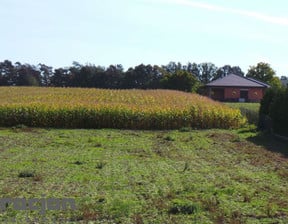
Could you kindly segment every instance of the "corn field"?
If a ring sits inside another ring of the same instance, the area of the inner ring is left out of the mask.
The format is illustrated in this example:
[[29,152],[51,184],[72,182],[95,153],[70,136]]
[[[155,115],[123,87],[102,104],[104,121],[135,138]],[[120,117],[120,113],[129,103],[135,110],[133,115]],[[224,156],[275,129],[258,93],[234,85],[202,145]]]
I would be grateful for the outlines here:
[[60,88],[28,87],[0,87],[0,126],[14,126],[20,124],[32,127],[78,128],[112,128],[135,129],[175,129],[183,127],[202,128],[236,128],[247,122],[238,109],[234,109],[199,95],[170,90],[119,90],[76,88]]

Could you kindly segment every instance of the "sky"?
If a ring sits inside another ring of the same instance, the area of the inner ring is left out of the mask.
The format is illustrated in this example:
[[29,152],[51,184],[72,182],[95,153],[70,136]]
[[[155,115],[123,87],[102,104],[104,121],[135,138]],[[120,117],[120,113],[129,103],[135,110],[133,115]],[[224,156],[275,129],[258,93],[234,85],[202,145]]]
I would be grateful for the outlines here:
[[34,64],[43,63],[56,68],[70,66],[74,60],[84,65],[88,63],[107,67],[112,64],[122,64],[125,70],[140,64],[167,65],[170,61],[179,62],[183,64],[192,63],[213,62],[218,68],[225,65],[238,66],[246,73],[249,67],[261,62],[269,63],[279,77],[283,75],[288,76],[288,0],[282,0],[167,0],[28,0],[0,0],[0,22],[1,26],[0,43],[0,62],[7,59],[16,62]]

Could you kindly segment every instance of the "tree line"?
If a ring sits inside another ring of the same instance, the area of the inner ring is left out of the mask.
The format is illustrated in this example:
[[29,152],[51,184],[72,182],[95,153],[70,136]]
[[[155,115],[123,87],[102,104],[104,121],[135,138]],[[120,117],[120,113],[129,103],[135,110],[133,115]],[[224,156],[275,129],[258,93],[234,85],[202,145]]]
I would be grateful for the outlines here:
[[[66,67],[53,69],[53,67],[44,64],[32,65],[26,63],[22,64],[19,62],[13,63],[7,59],[2,62],[0,62],[0,86],[41,86],[64,87],[79,87],[98,88],[121,89],[130,89],[134,88],[141,89],[175,89],[190,92],[194,92],[198,91],[200,87],[213,80],[226,76],[231,73],[242,76],[245,75],[239,66],[234,66],[226,65],[219,68],[212,63],[189,63],[182,65],[181,63],[171,62],[166,65],[159,66],[157,65],[146,65],[142,64],[132,67],[125,71],[121,64],[111,65],[109,67],[99,66],[92,64],[87,64],[83,65],[74,61],[70,67]],[[258,79],[262,81],[268,82],[268,84],[280,82],[277,78],[273,69],[266,63],[258,63],[257,66],[251,66],[246,76]]]

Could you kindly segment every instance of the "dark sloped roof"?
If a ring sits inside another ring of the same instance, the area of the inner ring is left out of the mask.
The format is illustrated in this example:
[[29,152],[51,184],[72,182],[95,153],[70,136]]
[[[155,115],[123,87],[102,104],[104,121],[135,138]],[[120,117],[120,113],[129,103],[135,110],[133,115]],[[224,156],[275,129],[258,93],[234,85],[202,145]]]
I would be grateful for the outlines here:
[[258,87],[263,88],[270,87],[269,85],[263,82],[250,78],[248,78],[240,76],[233,74],[231,74],[224,77],[213,81],[207,84],[206,86],[211,87],[221,86],[222,87],[227,87],[231,86],[236,87]]
[[244,77],[247,79],[260,84],[264,86],[265,87],[270,87],[270,85],[268,85],[268,84],[263,82],[249,77]]

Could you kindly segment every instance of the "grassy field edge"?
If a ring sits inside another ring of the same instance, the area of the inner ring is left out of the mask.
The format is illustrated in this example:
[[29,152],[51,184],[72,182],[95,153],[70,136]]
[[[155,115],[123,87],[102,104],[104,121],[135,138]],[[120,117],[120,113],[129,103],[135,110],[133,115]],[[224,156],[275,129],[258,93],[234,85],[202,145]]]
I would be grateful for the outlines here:
[[[287,144],[279,142],[268,136],[262,136],[252,126],[235,130],[221,130],[217,129],[203,130],[140,131],[108,129],[90,130],[22,128],[1,128],[0,139],[3,143],[0,147],[1,172],[0,177],[0,197],[25,198],[40,197],[44,194],[47,198],[51,197],[64,198],[70,197],[75,198],[78,208],[77,212],[61,211],[47,211],[45,216],[50,219],[58,220],[65,219],[72,223],[209,223],[225,222],[230,223],[259,223],[288,222],[287,175],[288,166],[287,157]],[[4,221],[12,217],[22,220],[27,214],[32,219],[39,216],[38,212],[16,212],[10,208],[4,213],[0,213],[0,220]],[[24,178],[19,174],[27,172],[33,174]]]

